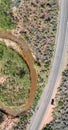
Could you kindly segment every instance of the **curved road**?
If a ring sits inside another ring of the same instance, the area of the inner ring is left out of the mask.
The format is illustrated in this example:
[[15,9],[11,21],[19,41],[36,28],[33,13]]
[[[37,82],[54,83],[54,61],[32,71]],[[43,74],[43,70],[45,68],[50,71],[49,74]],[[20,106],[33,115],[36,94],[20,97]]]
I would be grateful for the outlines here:
[[6,106],[3,102],[0,102],[0,111],[2,111],[4,113],[15,117],[18,116],[23,112],[28,110],[31,105],[32,105],[35,94],[37,84],[37,80],[36,71],[34,67],[34,59],[30,50],[28,46],[28,44],[27,46],[25,42],[24,44],[22,37],[21,39],[21,36],[17,37],[13,35],[11,31],[4,31],[0,30],[0,38],[5,39],[9,39],[11,41],[15,42],[17,45],[20,51],[19,54],[23,57],[27,64],[29,68],[30,74],[31,83],[29,96],[27,102],[26,103],[21,105],[19,108],[15,108]]
[[44,116],[45,115],[46,115],[48,108],[48,107],[51,103],[51,99],[53,98],[52,96],[54,92],[54,91],[56,88],[56,84],[59,78],[61,71],[63,60],[64,53],[66,48],[66,44],[68,43],[68,37],[67,39],[68,33],[68,26],[67,22],[68,18],[68,0],[61,0],[61,4],[60,15],[60,20],[58,33],[57,42],[56,50],[53,64],[49,78],[47,86],[45,88],[40,100],[35,113],[34,114],[30,123],[30,125],[28,129],[29,130],[40,130],[41,124],[43,120]]

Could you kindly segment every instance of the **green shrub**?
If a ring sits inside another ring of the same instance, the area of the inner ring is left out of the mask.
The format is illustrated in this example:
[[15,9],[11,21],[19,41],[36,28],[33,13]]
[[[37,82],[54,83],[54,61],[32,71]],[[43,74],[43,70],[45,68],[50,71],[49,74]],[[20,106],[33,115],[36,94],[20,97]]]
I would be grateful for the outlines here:
[[11,14],[11,2],[13,1],[9,0],[2,0],[0,3],[0,28],[4,29],[4,30],[8,29],[12,29],[16,27],[16,23],[14,19],[13,21],[13,18]]

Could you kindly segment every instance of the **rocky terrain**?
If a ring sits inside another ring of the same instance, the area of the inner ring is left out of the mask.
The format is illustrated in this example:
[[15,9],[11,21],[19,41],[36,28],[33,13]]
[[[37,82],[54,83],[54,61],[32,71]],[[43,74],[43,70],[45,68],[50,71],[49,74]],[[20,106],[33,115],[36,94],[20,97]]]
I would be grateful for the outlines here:
[[[56,0],[45,0],[47,1],[41,0],[25,0],[10,0],[6,2],[6,0],[4,0],[0,2],[1,10],[3,13],[4,18],[7,19],[5,23],[2,18],[2,12],[1,15],[0,24],[1,22],[0,28],[2,28],[6,30],[9,29],[9,30],[11,29],[12,33],[17,36],[21,35],[24,40],[29,46],[32,51],[33,55],[35,59],[35,67],[37,72],[38,78],[38,86],[39,96],[37,92],[36,100],[38,100],[42,92],[44,87],[47,82],[48,77],[51,63],[52,58],[53,54],[53,50],[55,49],[55,41],[57,25],[58,7],[58,1]],[[34,105],[36,106],[37,103],[35,101]],[[5,5],[6,3],[6,7],[5,9]],[[4,8],[4,12],[3,10]],[[10,26],[11,24],[11,27]]]
[[[50,63],[50,59],[52,56],[52,52],[51,52],[55,43],[55,38],[54,40],[56,28],[57,22],[57,15],[58,9],[57,0],[50,0],[45,2],[44,0],[40,1],[42,0],[35,0],[31,1],[27,0],[28,1],[23,0],[23,2],[21,2],[18,9],[14,5],[13,9],[15,9],[13,13],[14,18],[18,20],[16,29],[15,29],[14,33],[20,33],[27,43],[28,43],[32,50],[35,56],[36,60],[39,64],[40,65],[44,63],[45,67],[48,67]],[[47,54],[48,52],[48,56]]]
[[68,130],[68,65],[65,71],[64,69],[64,72],[62,74],[62,83],[61,83],[59,88],[58,89],[57,95],[56,95],[55,99],[57,103],[57,107],[54,109],[53,116],[53,120],[54,121],[50,122],[51,123],[47,125],[43,130]]
[[14,128],[14,130],[25,130],[26,125],[25,121],[28,122],[29,122],[30,118],[32,115],[34,111],[41,94],[45,85],[47,82],[48,77],[51,63],[52,58],[54,49],[55,49],[55,41],[57,25],[58,8],[58,4],[57,0],[46,0],[46,3],[44,0],[40,1],[42,0],[26,0],[28,1],[22,0],[24,1],[20,3],[18,9],[17,9],[15,5],[15,10],[13,14],[14,18],[17,19],[18,23],[16,29],[17,30],[13,30],[14,35],[18,35],[17,36],[21,34],[21,35],[25,41],[29,46],[32,51],[33,54],[35,59],[35,67],[37,71],[38,77],[38,87],[33,105],[31,110],[30,110],[26,113],[25,114],[25,120],[21,117],[19,122],[17,126],[17,127]]
[[[43,87],[44,87],[47,81],[49,73],[51,62],[53,54],[53,52],[55,45],[55,41],[57,25],[58,7],[58,1],[56,0],[45,0],[47,1],[41,0],[26,0],[28,1],[22,0],[24,1],[17,1],[18,3],[19,4],[15,3],[13,4],[12,9],[14,19],[18,22],[17,23],[16,29],[13,30],[14,35],[21,35],[25,41],[29,46],[32,51],[33,55],[35,59],[35,67],[37,71],[38,79],[38,86],[39,96],[37,93],[36,100],[40,97],[42,90],[43,92]],[[35,101],[34,105],[36,106],[37,103]]]
[[[18,38],[19,34],[29,46],[32,51],[33,55],[35,59],[35,67],[37,72],[38,78],[38,85],[36,94],[34,102],[31,110],[30,110],[26,113],[25,113],[24,117],[22,116],[21,115],[20,120],[18,126],[13,129],[16,130],[25,130],[26,122],[28,123],[33,112],[34,111],[38,101],[40,97],[44,87],[47,82],[48,77],[51,65],[52,58],[53,56],[53,52],[55,48],[55,41],[57,25],[58,7],[58,0],[45,0],[47,1],[41,0],[12,0],[12,3],[11,0],[9,1],[11,8],[10,8],[7,13],[7,7],[5,11],[8,15],[12,17],[12,20],[10,20],[14,26],[10,27],[11,26],[7,26],[7,29],[5,28],[6,30],[8,29],[12,29],[13,34],[17,36]],[[10,25],[8,21],[6,24],[6,25]],[[2,24],[1,28],[5,27],[4,26]],[[2,1],[6,2],[5,0]]]

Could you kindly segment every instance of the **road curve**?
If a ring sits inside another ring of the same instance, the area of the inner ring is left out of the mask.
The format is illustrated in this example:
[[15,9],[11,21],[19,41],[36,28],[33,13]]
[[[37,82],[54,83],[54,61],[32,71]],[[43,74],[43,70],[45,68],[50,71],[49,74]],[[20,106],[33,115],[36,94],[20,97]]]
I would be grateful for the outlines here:
[[23,57],[27,64],[29,68],[30,74],[31,84],[29,96],[28,101],[24,104],[22,105],[18,108],[14,108],[6,106],[2,103],[0,103],[0,111],[1,111],[7,114],[14,116],[14,117],[20,115],[20,114],[28,109],[29,109],[29,108],[33,102],[34,97],[35,95],[37,84],[37,80],[36,71],[34,67],[34,59],[30,50],[27,44],[26,46],[26,43],[24,43],[22,38],[21,37],[17,37],[13,35],[10,31],[4,31],[0,30],[0,38],[4,39],[8,39],[16,43],[17,43],[18,46],[20,50],[20,55]]
[[[36,111],[33,116],[29,126],[28,130],[40,130],[41,124],[43,120],[44,116],[45,115],[46,115],[48,108],[48,107],[51,103],[51,99],[53,98],[52,96],[54,92],[54,91],[56,88],[56,84],[59,78],[61,71],[63,60],[63,58],[65,50],[66,45],[68,42],[67,35],[68,37],[68,29],[67,25],[68,15],[68,0],[62,0],[60,1],[61,3],[60,16],[60,20],[58,33],[57,42],[56,50],[54,60],[51,71],[48,82],[47,86],[46,86],[42,95],[38,104]],[[67,39],[67,43],[66,41]]]

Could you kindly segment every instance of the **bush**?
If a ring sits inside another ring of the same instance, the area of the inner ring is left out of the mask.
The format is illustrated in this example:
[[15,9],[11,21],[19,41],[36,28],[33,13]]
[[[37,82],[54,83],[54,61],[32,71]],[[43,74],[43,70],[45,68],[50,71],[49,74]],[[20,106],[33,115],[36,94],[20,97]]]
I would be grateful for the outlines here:
[[12,0],[2,0],[0,4],[0,28],[4,29],[4,30],[8,29],[12,29],[16,27],[16,21],[14,21],[12,16],[11,15],[11,4]]

